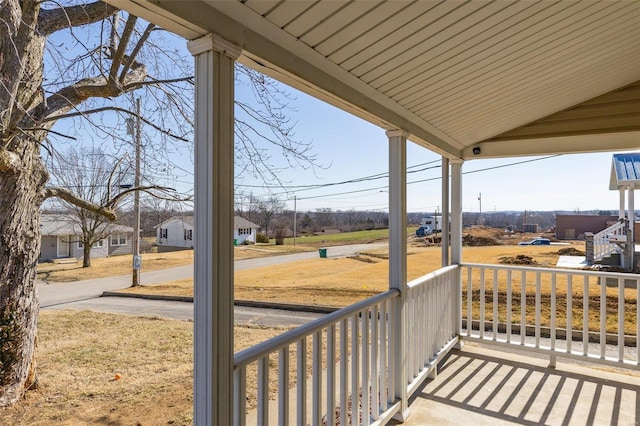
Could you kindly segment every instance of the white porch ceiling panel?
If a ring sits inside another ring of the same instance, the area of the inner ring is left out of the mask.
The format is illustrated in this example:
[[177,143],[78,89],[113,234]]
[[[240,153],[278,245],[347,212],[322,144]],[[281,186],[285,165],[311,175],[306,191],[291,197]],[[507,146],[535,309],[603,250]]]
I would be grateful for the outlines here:
[[[640,1],[434,1],[256,0],[234,1],[148,1],[107,0],[125,9],[135,7],[139,15],[190,38],[211,31],[244,48],[243,60],[271,75],[388,129],[402,127],[411,133],[410,139],[451,158],[544,154],[552,152],[613,151],[640,147],[640,116],[636,107],[624,108],[632,125],[621,128],[591,125],[586,137],[574,129],[570,135],[539,135],[522,139],[517,132],[509,138],[509,132],[640,81]],[[175,28],[167,27],[167,20],[176,22]],[[472,154],[474,147],[481,147],[481,154]]]

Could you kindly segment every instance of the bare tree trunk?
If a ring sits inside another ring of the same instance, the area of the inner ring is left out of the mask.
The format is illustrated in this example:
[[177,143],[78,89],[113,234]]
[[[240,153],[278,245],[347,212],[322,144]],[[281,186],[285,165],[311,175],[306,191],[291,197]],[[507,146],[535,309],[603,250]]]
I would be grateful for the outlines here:
[[87,268],[91,266],[91,245],[85,243],[84,241],[83,248],[83,268]]
[[35,358],[38,304],[35,282],[37,262],[40,250],[40,208],[46,173],[38,155],[38,149],[31,141],[23,140],[24,147],[21,162],[25,166],[19,173],[0,173],[0,263],[0,407],[12,404],[19,400],[24,391],[35,384]]

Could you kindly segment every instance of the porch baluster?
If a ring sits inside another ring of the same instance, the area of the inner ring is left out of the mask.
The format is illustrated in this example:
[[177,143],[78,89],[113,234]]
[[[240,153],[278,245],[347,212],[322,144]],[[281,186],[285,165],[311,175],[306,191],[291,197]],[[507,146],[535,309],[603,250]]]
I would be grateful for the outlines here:
[[600,358],[605,360],[606,354],[606,328],[607,306],[607,296],[606,292],[607,284],[607,278],[599,278],[600,288]]
[[336,328],[335,324],[328,327],[327,332],[327,412],[327,426],[334,426],[336,417],[335,413],[336,409],[335,399],[336,379],[336,373],[335,368],[336,361],[335,334]]
[[506,326],[507,342],[511,344],[512,320],[512,277],[511,270],[507,270],[507,296],[506,304],[507,302],[506,313]]
[[485,338],[484,337],[485,327],[485,269],[481,267],[480,272],[480,278],[479,282],[480,286],[480,303],[479,334],[481,339]]
[[618,284],[618,350],[619,348],[618,357],[618,361],[622,362],[624,358],[625,330],[624,331],[625,317],[625,283],[623,278],[618,278],[617,282]]
[[348,345],[348,332],[349,328],[348,323],[348,319],[343,319],[340,323],[340,363],[339,367],[340,373],[340,389],[339,393],[340,415],[339,419],[340,425],[347,425],[348,407],[348,374],[347,374],[349,358]]
[[566,326],[567,332],[566,343],[567,347],[566,352],[570,354],[572,350],[573,331],[572,327],[573,327],[572,309],[573,309],[572,303],[573,299],[573,290],[572,281],[573,275],[569,274],[567,278],[567,287],[566,310]]
[[492,299],[493,314],[492,322],[493,340],[497,342],[498,330],[498,270],[494,268],[493,275],[493,292],[492,294],[493,300]]
[[522,270],[521,275],[521,297],[520,304],[521,314],[520,335],[521,345],[525,346],[526,332],[526,307],[527,309],[526,300],[526,272]]
[[278,381],[278,426],[287,426],[289,423],[289,362],[290,358],[289,353],[289,346],[286,346],[280,349],[279,354]]
[[588,286],[589,284],[589,277],[584,275],[583,286],[583,355],[588,355],[589,330],[589,290]]

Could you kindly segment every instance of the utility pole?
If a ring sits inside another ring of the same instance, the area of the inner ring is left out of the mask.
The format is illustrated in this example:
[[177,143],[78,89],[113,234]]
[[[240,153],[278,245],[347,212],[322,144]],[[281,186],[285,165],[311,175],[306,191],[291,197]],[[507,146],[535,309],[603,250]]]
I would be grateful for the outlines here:
[[295,194],[294,196],[294,209],[293,228],[293,244],[295,247],[296,243],[296,239],[297,219],[297,198]]
[[[139,243],[140,235],[140,194],[137,189],[134,193],[134,226],[132,246],[133,256],[132,283],[132,288],[140,285],[140,278],[141,260]],[[141,100],[137,97],[136,104],[136,114],[135,125],[130,126],[134,137],[135,153],[135,175],[134,188],[139,188],[141,184],[140,171],[141,143],[141,130],[140,107]],[[133,118],[130,122],[133,124]]]
[[478,200],[479,202],[479,210],[478,225],[482,225],[482,196],[480,192],[479,194]]

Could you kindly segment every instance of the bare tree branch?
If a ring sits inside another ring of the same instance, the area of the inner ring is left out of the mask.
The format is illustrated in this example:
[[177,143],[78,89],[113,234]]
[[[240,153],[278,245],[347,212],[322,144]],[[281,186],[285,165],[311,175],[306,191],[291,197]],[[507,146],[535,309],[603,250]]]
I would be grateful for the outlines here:
[[106,196],[107,200],[111,200],[111,194],[113,182],[113,179],[120,165],[124,159],[125,157],[123,156],[116,162],[112,168],[112,169],[107,182],[107,192]]
[[112,208],[101,206],[78,197],[68,189],[60,187],[49,187],[45,189],[44,198],[47,199],[53,197],[57,197],[71,204],[92,212],[102,215],[110,221],[115,221],[117,218],[116,212]]
[[93,23],[105,18],[116,13],[118,9],[102,1],[98,1],[93,3],[75,6],[65,7],[54,9],[42,9],[38,15],[37,30],[44,35],[49,35],[57,31],[71,27]]
[[110,54],[110,58],[112,62],[109,74],[109,80],[108,84],[112,91],[116,91],[119,84],[117,77],[118,71],[125,57],[125,51],[131,36],[135,28],[135,24],[137,21],[137,17],[133,15],[129,15],[118,44],[117,50],[109,52]]
[[139,81],[143,81],[146,77],[147,70],[145,65],[137,62],[136,65],[125,77],[120,87],[112,88],[106,78],[99,77],[84,79],[53,94],[47,98],[47,107],[42,115],[41,121],[50,121],[69,111],[74,108],[83,101],[90,98],[97,97],[107,98],[108,97],[117,97],[123,93],[122,87]]
[[170,201],[191,201],[192,197],[165,196],[162,195],[157,192],[158,191],[165,193],[175,193],[175,190],[172,188],[164,187],[162,186],[153,185],[149,186],[142,186],[130,188],[118,194],[111,200],[106,205],[114,209],[120,201],[129,194],[137,191],[144,192],[156,198],[165,200]]
[[[79,111],[53,117],[45,118],[42,122],[54,121],[63,118],[67,118],[103,112],[106,111],[113,111],[120,112],[142,119],[140,120],[157,130],[173,138],[186,142],[192,142],[192,139],[188,139],[172,133],[165,129],[148,120],[144,116],[139,116],[134,112],[124,108],[114,107],[103,107],[90,110]],[[24,129],[27,130],[35,130],[33,129]]]
[[156,25],[149,23],[143,34],[137,43],[133,50],[125,59],[120,76],[120,80],[123,80],[125,76],[129,70],[135,59],[149,37]]

